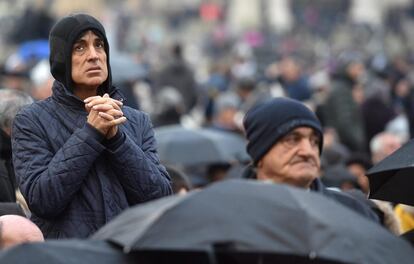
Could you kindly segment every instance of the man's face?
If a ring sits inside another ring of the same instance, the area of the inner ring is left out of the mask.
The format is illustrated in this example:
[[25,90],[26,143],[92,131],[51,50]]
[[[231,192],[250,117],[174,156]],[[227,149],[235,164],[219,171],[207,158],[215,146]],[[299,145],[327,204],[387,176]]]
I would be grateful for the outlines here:
[[258,171],[257,175],[259,180],[271,180],[275,182],[290,184],[297,187],[308,188],[313,180],[319,176],[320,170],[319,145],[320,140],[317,134],[312,128],[306,127],[298,127],[290,132],[279,140],[265,155],[259,162],[257,166]]
[[95,89],[104,82],[105,82],[108,77],[107,60],[107,55],[104,48],[104,40],[97,36],[92,31],[88,31],[75,42],[72,48],[72,79],[75,84],[75,89]]

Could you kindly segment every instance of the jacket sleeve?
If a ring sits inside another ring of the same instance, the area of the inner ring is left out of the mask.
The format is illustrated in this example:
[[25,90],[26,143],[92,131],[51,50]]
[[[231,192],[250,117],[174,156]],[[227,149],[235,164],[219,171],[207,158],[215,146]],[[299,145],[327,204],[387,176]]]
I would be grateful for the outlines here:
[[35,215],[45,218],[52,218],[64,210],[82,186],[83,182],[86,177],[91,166],[100,153],[104,150],[104,146],[99,142],[101,135],[88,125],[76,130],[55,154],[52,150],[48,138],[52,138],[52,134],[47,136],[39,126],[31,120],[35,120],[28,115],[20,114],[15,119],[12,134],[13,161],[16,177],[18,180],[21,191],[27,201],[30,209]]
[[112,164],[124,189],[129,203],[132,205],[168,195],[172,193],[170,178],[164,167],[160,163],[156,149],[156,144],[151,123],[147,115],[143,115],[143,117],[134,131],[139,131],[142,135],[143,140],[141,147],[125,132],[120,127],[116,136],[105,143],[111,156]]

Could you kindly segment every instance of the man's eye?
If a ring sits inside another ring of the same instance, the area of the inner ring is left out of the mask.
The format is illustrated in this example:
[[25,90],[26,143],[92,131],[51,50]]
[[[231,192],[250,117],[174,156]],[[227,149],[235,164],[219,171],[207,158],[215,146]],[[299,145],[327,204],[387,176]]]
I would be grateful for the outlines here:
[[96,47],[99,48],[103,48],[104,47],[104,43],[102,42],[98,42],[97,44],[96,42]]
[[74,51],[83,51],[84,50],[84,46],[80,45],[76,45],[74,48]]
[[290,135],[286,136],[283,140],[287,145],[291,146],[295,145],[300,141],[300,137],[299,137],[295,135]]
[[311,144],[314,146],[319,146],[320,142],[320,141],[319,137],[315,137],[317,136],[311,138]]

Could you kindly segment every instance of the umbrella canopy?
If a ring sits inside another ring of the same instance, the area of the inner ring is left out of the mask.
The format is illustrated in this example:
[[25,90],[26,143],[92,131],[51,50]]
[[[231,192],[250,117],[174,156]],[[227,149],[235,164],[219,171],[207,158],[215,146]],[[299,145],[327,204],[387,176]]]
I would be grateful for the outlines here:
[[115,53],[110,59],[112,74],[113,78],[112,79],[113,83],[118,84],[118,85],[128,81],[135,81],[143,78],[147,75],[147,71],[144,66],[133,60],[130,55],[119,53]]
[[371,198],[389,201],[396,203],[401,203],[410,205],[414,205],[414,140],[410,140],[410,141],[370,169],[367,173],[370,185],[370,198]]
[[3,251],[0,254],[0,263],[27,264],[27,263],[34,264],[88,264],[92,263],[107,264],[129,264],[136,263],[133,257],[130,255],[125,254],[120,250],[103,241],[79,240],[74,239],[72,240],[51,240],[40,243],[30,243],[19,245]]
[[349,263],[411,263],[414,258],[414,252],[407,242],[393,235],[377,224],[370,221],[337,203],[320,195],[281,184],[269,184],[246,180],[227,180],[212,185],[200,191],[194,191],[184,196],[174,196],[161,199],[131,208],[103,227],[92,238],[108,240],[122,246],[126,252],[133,250],[155,250],[196,251],[213,252],[217,248],[227,248],[234,252],[259,252],[293,255],[314,259],[318,258]]
[[170,126],[166,126],[155,129],[155,135],[158,145],[158,153],[161,160],[165,163],[182,165],[186,166],[200,164],[223,163],[230,163],[250,160],[245,149],[246,143],[244,138],[235,134],[206,128],[194,129],[185,128],[181,126],[174,125]]

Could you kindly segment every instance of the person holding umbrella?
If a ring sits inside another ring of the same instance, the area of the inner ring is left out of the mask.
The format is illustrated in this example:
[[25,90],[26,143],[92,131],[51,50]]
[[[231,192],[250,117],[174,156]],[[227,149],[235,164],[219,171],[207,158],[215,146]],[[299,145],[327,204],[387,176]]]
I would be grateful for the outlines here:
[[320,156],[323,144],[323,135],[321,123],[310,109],[298,101],[287,98],[276,98],[253,106],[246,114],[243,121],[246,137],[248,141],[247,151],[254,163],[244,172],[246,177],[255,178],[259,180],[285,184],[314,191],[331,198],[367,217],[378,223],[378,217],[367,205],[342,192],[331,190],[324,187],[319,178],[320,174]]
[[109,47],[104,28],[98,20],[88,14],[76,14],[64,17],[51,29],[49,41],[51,73],[55,79],[52,96],[43,101],[39,101],[22,110],[15,118],[12,134],[12,142],[14,169],[22,192],[32,213],[32,221],[38,225],[46,238],[63,238],[74,237],[85,238],[130,206],[171,194],[170,178],[164,167],[160,164],[150,118],[144,113],[122,105],[122,95],[111,83],[111,71],[109,56]]

